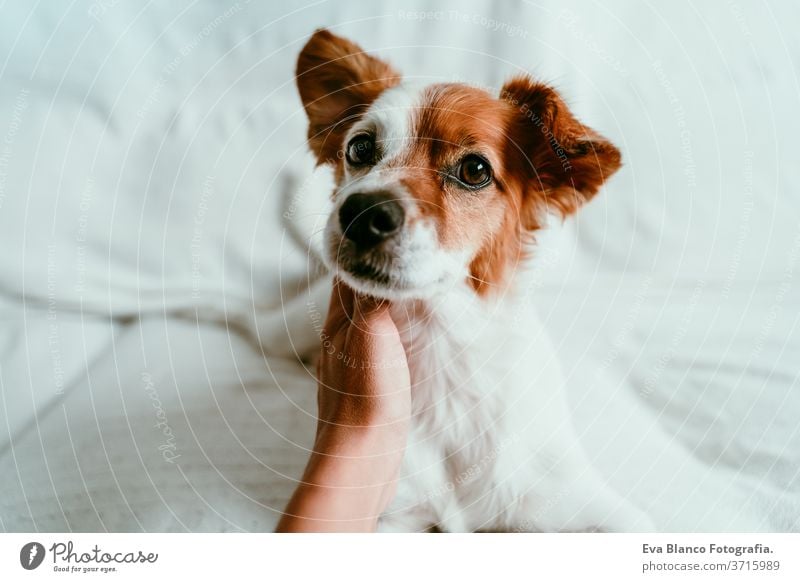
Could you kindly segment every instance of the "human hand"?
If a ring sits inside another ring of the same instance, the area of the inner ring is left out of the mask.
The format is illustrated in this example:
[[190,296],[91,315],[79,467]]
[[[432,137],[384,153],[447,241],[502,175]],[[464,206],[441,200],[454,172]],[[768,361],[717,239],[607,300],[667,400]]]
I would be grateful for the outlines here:
[[389,302],[357,294],[349,287],[336,279],[332,294],[327,320],[321,335],[322,347],[318,368],[318,401],[319,413],[318,438],[325,444],[343,438],[357,438],[368,433],[384,442],[393,441],[399,444],[405,443],[411,406],[409,373],[405,352],[396,326],[389,313]]
[[278,531],[374,531],[380,515],[394,496],[397,478],[406,443],[411,409],[410,380],[405,352],[397,329],[390,316],[388,302],[360,295],[336,279],[325,326],[321,335],[322,350],[318,368],[318,399],[319,417],[314,448],[301,483],[290,501],[278,526]]

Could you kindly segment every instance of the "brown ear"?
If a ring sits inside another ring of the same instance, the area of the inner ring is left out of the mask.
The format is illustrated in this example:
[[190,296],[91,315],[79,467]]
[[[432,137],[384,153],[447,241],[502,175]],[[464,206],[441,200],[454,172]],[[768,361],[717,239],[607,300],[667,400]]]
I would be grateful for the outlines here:
[[[617,171],[621,165],[621,154],[615,146],[592,129],[578,121],[555,90],[524,76],[511,79],[503,86],[501,97],[510,103],[515,109],[508,133],[511,141],[510,148],[517,151],[530,181],[530,187],[535,190],[534,203],[538,208],[532,209],[537,215],[540,210],[559,213],[563,218],[575,211],[595,195],[604,181]],[[539,225],[535,215],[530,215],[531,229]]]
[[299,55],[296,72],[296,80],[300,95],[309,120],[308,138],[311,149],[317,156],[319,163],[334,161],[343,146],[342,140],[348,128],[384,90],[399,83],[400,77],[387,63],[365,53],[359,46],[324,29],[320,29],[314,33]]

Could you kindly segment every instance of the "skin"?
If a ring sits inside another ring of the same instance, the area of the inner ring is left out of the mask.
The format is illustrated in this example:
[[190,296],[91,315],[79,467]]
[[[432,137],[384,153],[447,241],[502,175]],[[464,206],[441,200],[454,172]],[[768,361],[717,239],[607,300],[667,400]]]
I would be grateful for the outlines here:
[[396,492],[398,474],[407,440],[411,407],[410,381],[406,357],[396,326],[389,314],[389,304],[357,293],[338,280],[334,284],[328,316],[322,335],[323,345],[318,370],[318,400],[319,416],[314,447],[302,479],[287,506],[277,528],[277,532],[375,532],[378,519]]

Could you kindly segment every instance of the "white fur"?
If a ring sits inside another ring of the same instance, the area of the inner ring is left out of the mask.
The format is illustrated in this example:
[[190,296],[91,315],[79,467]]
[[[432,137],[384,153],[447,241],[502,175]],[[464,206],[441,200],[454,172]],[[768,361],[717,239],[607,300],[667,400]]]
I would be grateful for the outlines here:
[[649,521],[608,489],[586,459],[571,427],[558,360],[536,313],[510,297],[491,303],[479,298],[466,285],[432,301],[393,303],[392,312],[406,349],[412,381],[413,423],[398,493],[382,522],[382,529],[422,530],[434,524],[447,531],[501,530],[506,531],[611,529],[619,532],[651,528]]
[[[365,176],[346,175],[336,192],[322,247],[323,262],[356,289],[392,300],[391,312],[405,346],[412,382],[413,421],[397,495],[379,524],[383,531],[421,531],[434,526],[447,531],[501,530],[506,531],[575,531],[599,529],[617,531],[653,531],[650,520],[608,488],[585,456],[571,426],[558,359],[535,311],[511,292],[489,300],[478,297],[465,281],[472,250],[446,251],[438,245],[432,225],[423,223],[405,230],[387,250],[393,254],[392,269],[397,278],[391,288],[356,279],[338,268],[337,258],[342,235],[337,210],[351,192],[391,189],[404,205],[407,215],[415,213],[413,198],[393,181],[391,172],[378,165]],[[287,323],[272,321],[261,336],[272,338],[266,345],[281,346],[281,332],[287,327],[292,335],[292,352],[318,350],[318,331],[330,291],[330,280],[325,278],[279,316]],[[408,145],[408,112],[417,105],[417,93],[400,88],[385,92],[350,134],[369,126],[377,129],[387,161]],[[307,215],[313,215],[321,209],[310,208]]]

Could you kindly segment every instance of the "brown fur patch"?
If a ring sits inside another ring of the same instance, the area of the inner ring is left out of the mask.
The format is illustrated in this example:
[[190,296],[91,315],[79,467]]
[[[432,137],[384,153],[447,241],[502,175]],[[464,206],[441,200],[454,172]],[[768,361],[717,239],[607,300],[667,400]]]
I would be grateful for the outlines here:
[[339,163],[341,159],[342,141],[348,129],[384,90],[400,83],[400,76],[388,63],[367,54],[357,45],[324,29],[315,32],[303,48],[298,59],[296,71],[296,81],[303,105],[309,118],[308,141],[313,152],[317,155],[318,163]]
[[[545,211],[557,213],[564,217],[575,212],[584,203],[592,198],[606,179],[621,167],[621,156],[618,149],[592,129],[578,121],[555,90],[526,76],[520,76],[509,81],[502,87],[501,98],[514,110],[514,120],[508,131],[515,148],[522,155],[515,161],[520,165],[515,169],[531,181],[529,187],[533,189],[531,211],[533,215]],[[532,229],[539,227],[534,215],[530,216]]]
[[504,137],[505,113],[499,101],[483,91],[458,84],[432,85],[424,91],[420,109],[414,113],[411,124],[414,134],[411,148],[402,159],[402,163],[409,171],[403,183],[419,203],[422,216],[434,220],[440,242],[446,248],[460,248],[484,238],[488,239],[499,225],[503,209],[502,203],[487,194],[501,188],[499,181],[482,191],[470,191],[462,188],[447,176],[457,171],[458,164],[465,155],[475,153],[486,157],[497,176],[501,176],[504,162],[501,153]]
[[[543,214],[551,211],[566,217],[595,194],[605,179],[616,171],[620,164],[619,151],[595,132],[576,120],[556,92],[523,76],[504,85],[502,98],[498,99],[479,89],[459,84],[434,85],[425,91],[420,109],[413,115],[414,140],[408,153],[394,163],[407,169],[403,184],[419,203],[422,216],[434,220],[441,245],[447,248],[462,248],[478,244],[478,250],[470,266],[471,283],[478,293],[484,295],[503,286],[529,248],[534,232],[540,227]],[[481,154],[491,163],[494,180],[491,185],[476,191],[467,190],[444,176],[455,171],[460,160],[469,153]]]

